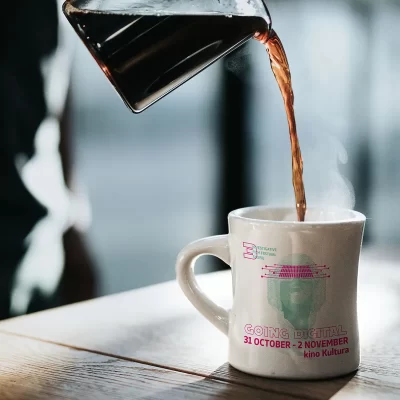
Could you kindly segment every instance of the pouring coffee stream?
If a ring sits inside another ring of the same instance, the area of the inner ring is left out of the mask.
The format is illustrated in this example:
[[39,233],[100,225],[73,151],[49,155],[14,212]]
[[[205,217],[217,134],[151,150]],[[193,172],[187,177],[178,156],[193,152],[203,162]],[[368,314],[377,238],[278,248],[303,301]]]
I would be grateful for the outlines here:
[[292,153],[293,184],[295,191],[298,220],[304,221],[306,206],[305,194],[302,176],[303,166],[297,135],[293,103],[294,99],[288,62],[281,42],[276,34],[271,28],[271,19],[267,8],[263,0],[149,0],[145,3],[137,0],[121,0],[117,2],[104,0],[67,0],[63,6],[64,13],[75,30],[127,106],[135,113],[141,112],[152,105],[219,59],[230,53],[252,38],[259,40],[267,48],[271,61],[271,65],[282,94],[288,119]]
[[291,145],[292,161],[292,180],[295,196],[298,221],[303,222],[305,218],[307,205],[303,178],[303,163],[300,146],[298,138],[294,108],[294,95],[292,85],[291,74],[288,62],[283,45],[280,39],[274,30],[269,33],[262,33],[256,32],[255,39],[260,41],[266,48],[269,55],[271,66],[273,72],[283,97],[285,110],[287,115]]

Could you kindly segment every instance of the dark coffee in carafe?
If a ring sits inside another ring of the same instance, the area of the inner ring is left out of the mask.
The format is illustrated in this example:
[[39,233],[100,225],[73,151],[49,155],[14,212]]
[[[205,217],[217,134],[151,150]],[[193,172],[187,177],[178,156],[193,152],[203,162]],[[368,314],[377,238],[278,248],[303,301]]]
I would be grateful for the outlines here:
[[251,38],[258,31],[268,31],[270,26],[269,15],[261,0],[147,0],[146,2],[134,0],[128,1],[75,0],[66,2],[63,7],[64,12],[72,25],[127,105],[134,112],[141,112],[220,58],[232,51]]

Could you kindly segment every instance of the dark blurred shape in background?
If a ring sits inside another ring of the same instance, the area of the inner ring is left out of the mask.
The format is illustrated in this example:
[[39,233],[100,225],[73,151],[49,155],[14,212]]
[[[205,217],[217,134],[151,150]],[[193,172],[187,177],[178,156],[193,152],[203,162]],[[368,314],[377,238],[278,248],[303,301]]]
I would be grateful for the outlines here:
[[0,223],[1,229],[0,252],[0,319],[23,314],[91,298],[96,295],[95,271],[90,252],[85,244],[84,221],[81,217],[85,215],[82,197],[76,189],[71,141],[73,135],[67,99],[69,90],[71,34],[65,35],[66,22],[60,18],[61,1],[43,0],[39,7],[33,3],[10,2],[0,28],[3,41],[0,62],[0,187]]

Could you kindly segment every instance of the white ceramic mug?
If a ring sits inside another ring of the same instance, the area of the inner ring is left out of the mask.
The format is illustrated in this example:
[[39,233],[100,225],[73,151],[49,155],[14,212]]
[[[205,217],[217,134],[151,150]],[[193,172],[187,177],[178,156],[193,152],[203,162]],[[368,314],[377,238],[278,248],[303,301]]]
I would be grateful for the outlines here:
[[[344,375],[357,369],[360,361],[360,352],[357,313],[357,283],[359,258],[366,216],[352,210],[334,209],[311,209],[307,211],[306,222],[295,222],[296,216],[292,209],[261,207],[253,207],[234,211],[229,216],[229,234],[202,239],[187,246],[179,254],[176,269],[178,281],[183,291],[199,312],[229,337],[229,363],[238,370],[261,376],[291,379],[320,379]],[[233,280],[233,308],[229,311],[218,306],[205,296],[195,280],[194,265],[197,258],[205,254],[217,256],[231,267]]]

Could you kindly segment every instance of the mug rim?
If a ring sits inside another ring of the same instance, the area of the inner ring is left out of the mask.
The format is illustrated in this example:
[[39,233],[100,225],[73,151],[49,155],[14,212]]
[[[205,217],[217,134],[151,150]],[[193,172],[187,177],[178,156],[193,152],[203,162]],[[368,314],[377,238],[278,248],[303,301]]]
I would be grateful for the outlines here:
[[326,226],[344,224],[365,223],[367,219],[365,215],[357,211],[350,209],[338,207],[308,207],[306,212],[313,211],[334,212],[338,213],[343,212],[352,216],[348,218],[343,218],[335,220],[323,221],[314,220],[301,222],[295,220],[291,221],[266,219],[250,217],[246,215],[254,211],[269,211],[273,210],[279,212],[296,212],[294,207],[263,206],[252,206],[234,210],[229,213],[228,219],[235,219],[251,223],[285,225],[310,226],[321,225]]

